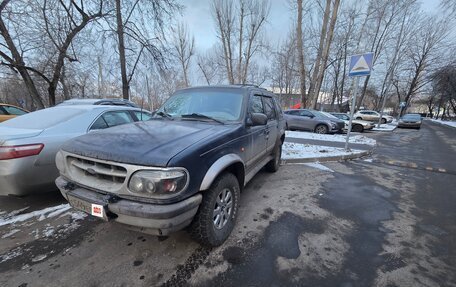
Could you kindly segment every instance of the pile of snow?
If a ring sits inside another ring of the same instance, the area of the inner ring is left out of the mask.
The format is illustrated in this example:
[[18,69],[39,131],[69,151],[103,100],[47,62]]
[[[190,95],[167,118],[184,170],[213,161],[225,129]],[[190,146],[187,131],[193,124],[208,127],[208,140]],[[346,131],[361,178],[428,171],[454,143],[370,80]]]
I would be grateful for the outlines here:
[[359,150],[353,150],[350,152],[345,151],[345,149],[341,148],[329,147],[325,146],[321,146],[306,144],[293,143],[285,142],[282,148],[282,160],[293,159],[320,158],[324,157],[335,156],[345,156],[355,154],[363,152]]
[[[319,134],[308,132],[290,131],[286,131],[286,137],[291,138],[295,138],[315,140],[333,142],[346,142],[346,135],[338,134]],[[376,146],[376,140],[360,135],[351,135],[349,141],[350,143],[370,145],[371,146]]]
[[456,127],[456,121],[446,121],[438,119],[430,119],[431,121],[441,124],[446,125],[452,127]]

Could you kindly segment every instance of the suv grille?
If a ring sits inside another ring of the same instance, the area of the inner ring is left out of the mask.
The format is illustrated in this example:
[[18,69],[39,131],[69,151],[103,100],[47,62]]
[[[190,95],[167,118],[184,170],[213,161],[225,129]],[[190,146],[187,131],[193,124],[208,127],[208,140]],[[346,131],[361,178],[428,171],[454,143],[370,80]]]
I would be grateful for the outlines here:
[[105,163],[90,159],[91,160],[76,157],[74,156],[68,156],[66,159],[71,179],[80,184],[90,187],[110,192],[113,192],[120,189],[125,181],[127,176],[127,171],[125,167]]

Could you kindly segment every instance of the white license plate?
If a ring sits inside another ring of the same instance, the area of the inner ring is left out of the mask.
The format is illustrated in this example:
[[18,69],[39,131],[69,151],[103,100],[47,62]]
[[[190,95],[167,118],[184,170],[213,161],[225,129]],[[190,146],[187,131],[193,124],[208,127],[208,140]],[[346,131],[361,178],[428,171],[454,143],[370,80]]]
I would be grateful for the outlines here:
[[68,200],[71,206],[75,208],[83,211],[94,216],[101,218],[105,220],[109,220],[106,214],[106,210],[104,206],[102,205],[91,203],[72,196],[68,194]]

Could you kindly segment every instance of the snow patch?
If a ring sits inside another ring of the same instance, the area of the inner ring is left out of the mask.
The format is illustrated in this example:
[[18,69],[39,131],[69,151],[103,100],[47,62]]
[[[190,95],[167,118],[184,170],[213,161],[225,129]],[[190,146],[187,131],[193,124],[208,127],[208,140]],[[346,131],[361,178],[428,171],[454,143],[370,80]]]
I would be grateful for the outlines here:
[[19,247],[16,248],[11,250],[7,253],[0,255],[0,263],[2,263],[8,260],[10,260],[23,254],[23,252],[21,248]]
[[[25,221],[35,217],[39,217],[38,221],[40,221],[46,218],[51,218],[49,217],[55,216],[71,208],[69,204],[62,204],[60,205],[39,210],[28,213],[22,214],[15,216],[10,216],[13,212],[9,214],[6,218],[0,218],[0,226],[2,226],[16,223]],[[62,210],[64,211],[57,213],[57,211],[59,211]]]
[[4,239],[7,238],[15,234],[21,230],[18,229],[14,229],[5,234],[0,238]]
[[343,156],[355,154],[362,152],[361,150],[353,150],[350,152],[345,151],[345,149],[341,148],[322,146],[294,143],[284,142],[282,149],[282,159],[286,160],[289,159],[297,159],[314,158],[318,158],[332,156]]
[[428,119],[430,120],[437,123],[448,126],[453,127],[455,127],[456,129],[456,121],[445,121],[438,119]]
[[[332,142],[346,142],[346,135],[336,134],[317,134],[309,132],[290,131],[286,131],[286,137],[291,138],[295,138],[315,140],[325,141]],[[376,146],[376,140],[360,135],[351,135],[349,141],[350,143],[370,145],[371,146]]]

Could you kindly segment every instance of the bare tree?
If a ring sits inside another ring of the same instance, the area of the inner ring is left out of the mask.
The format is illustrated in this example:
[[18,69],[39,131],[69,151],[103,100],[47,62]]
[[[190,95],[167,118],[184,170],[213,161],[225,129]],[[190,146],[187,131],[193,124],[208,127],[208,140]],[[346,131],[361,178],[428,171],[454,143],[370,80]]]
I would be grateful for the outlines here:
[[[408,7],[414,4],[415,0],[399,2],[393,1],[370,1],[369,6],[372,10],[365,24],[366,26],[365,30],[366,32],[363,36],[369,39],[365,44],[366,49],[374,53],[373,62],[373,66],[382,55],[386,51],[385,47],[393,36],[395,28],[400,27],[402,19],[408,15],[403,13],[411,10]],[[371,78],[371,76],[367,76],[364,81],[363,87],[359,98],[357,102],[356,108],[359,109],[363,102],[366,89]],[[368,31],[373,31],[373,33],[369,33]]]
[[265,0],[258,0],[248,1],[240,0],[236,2],[225,0],[215,0],[212,5],[212,13],[216,27],[216,31],[222,47],[224,63],[228,82],[233,85],[236,82],[244,84],[247,82],[250,65],[255,54],[259,53],[263,47],[261,32],[266,22],[269,11],[269,2]]
[[164,49],[162,46],[165,37],[163,29],[165,19],[170,17],[181,8],[174,0],[157,0],[153,1],[139,0],[126,0],[128,1],[115,0],[115,28],[112,28],[116,35],[118,43],[117,51],[118,49],[122,86],[122,97],[129,100],[130,84],[141,60],[146,52],[154,64],[160,69],[164,68],[165,58],[162,52]]
[[[333,36],[339,8],[340,0],[326,0],[326,5],[323,18],[321,34],[320,35],[320,41],[316,60],[309,89],[309,96],[311,100],[311,106],[315,108],[317,104],[318,100],[318,96],[320,91],[326,67]],[[334,4],[330,3],[334,1]]]
[[[20,52],[9,31],[4,21],[3,16],[5,9],[11,0],[3,0],[0,4],[0,32],[5,43],[4,48],[5,46],[10,54],[9,56],[5,51],[0,51],[0,55],[3,60],[1,63],[2,65],[6,65],[12,69],[20,74],[31,97],[32,101],[36,104],[38,108],[44,108],[44,104],[36,87],[34,81],[31,76],[29,72],[32,71],[25,63],[22,52]],[[13,17],[12,12],[8,11],[7,19]]]
[[[408,105],[413,97],[424,85],[428,83],[430,79],[424,76],[425,71],[434,60],[436,60],[441,50],[440,50],[442,42],[448,34],[448,30],[446,27],[446,22],[443,20],[435,20],[434,18],[424,16],[422,21],[413,34],[413,38],[411,38],[408,47],[408,58],[412,63],[409,69],[410,73],[409,76],[407,92],[406,92],[404,100]],[[405,112],[406,108],[402,111]]]
[[186,86],[187,88],[190,84],[188,77],[188,74],[190,62],[191,59],[194,54],[194,37],[190,37],[190,36],[185,26],[181,22],[178,26],[175,36],[173,45],[175,54],[176,52],[176,57],[182,69],[183,78]]
[[[0,55],[3,59],[2,64],[9,67],[20,74],[24,81],[38,108],[43,108],[44,104],[39,93],[34,81],[28,72],[31,72],[43,80],[47,83],[48,101],[50,106],[55,105],[56,99],[56,91],[61,78],[65,60],[72,62],[79,61],[74,56],[70,56],[68,52],[77,35],[90,23],[106,15],[103,11],[103,1],[99,1],[95,11],[91,11],[82,4],[77,4],[74,0],[68,4],[60,0],[55,3],[50,3],[45,0],[41,7],[43,25],[45,34],[54,47],[55,51],[55,58],[49,63],[52,67],[48,75],[43,71],[36,67],[28,66],[25,62],[23,56],[24,50],[21,54],[15,42],[12,38],[2,18],[0,18],[0,30],[3,38],[7,45],[9,54],[0,51]],[[5,0],[0,5],[0,11],[4,10],[9,1]],[[12,21],[15,13],[10,13],[9,17]],[[18,43],[22,40],[16,39]],[[51,13],[52,17],[47,16]],[[19,38],[21,35],[15,35]]]

